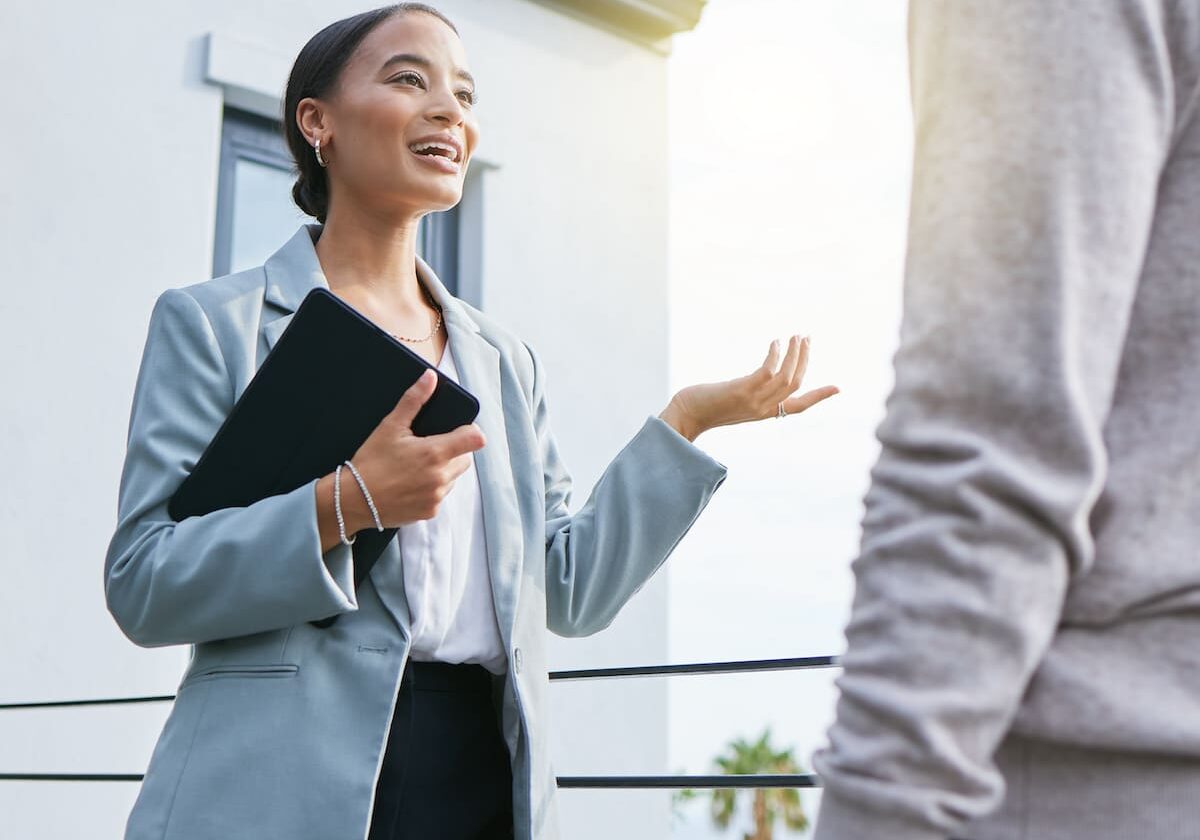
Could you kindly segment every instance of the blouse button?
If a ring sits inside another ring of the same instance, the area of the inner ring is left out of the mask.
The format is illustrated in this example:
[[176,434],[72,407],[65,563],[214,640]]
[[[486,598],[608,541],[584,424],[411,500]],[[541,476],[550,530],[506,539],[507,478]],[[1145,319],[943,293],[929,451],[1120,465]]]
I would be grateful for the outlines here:
[[520,647],[515,647],[513,654],[513,664],[515,672],[519,674],[521,672],[522,664],[522,653]]

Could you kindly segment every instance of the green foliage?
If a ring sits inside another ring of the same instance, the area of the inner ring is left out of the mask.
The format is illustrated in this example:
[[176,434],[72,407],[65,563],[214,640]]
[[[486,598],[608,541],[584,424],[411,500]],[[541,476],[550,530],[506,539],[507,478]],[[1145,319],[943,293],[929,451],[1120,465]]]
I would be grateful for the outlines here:
[[[744,835],[744,840],[773,840],[776,823],[781,821],[786,829],[795,832],[805,832],[810,824],[803,809],[798,790],[777,788],[742,791],[731,789],[714,789],[711,795],[710,814],[714,823],[721,829],[728,829],[736,812],[739,792],[750,793],[754,832]],[[713,760],[719,772],[730,775],[761,774],[797,774],[802,772],[792,749],[781,750],[771,744],[769,727],[753,742],[740,738],[729,743],[725,752]],[[698,796],[695,790],[681,790],[673,796],[673,806],[677,815],[680,807]]]
[[[683,808],[700,794],[696,791],[691,789],[680,789],[672,793],[671,805],[673,822],[680,822],[684,821],[685,817],[683,813]],[[684,775],[684,770],[679,770],[676,775]]]

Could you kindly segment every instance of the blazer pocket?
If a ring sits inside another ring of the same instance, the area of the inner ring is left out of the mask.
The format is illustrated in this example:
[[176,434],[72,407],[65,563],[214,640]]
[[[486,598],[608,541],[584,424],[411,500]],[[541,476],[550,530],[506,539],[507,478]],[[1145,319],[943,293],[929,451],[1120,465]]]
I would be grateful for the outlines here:
[[274,664],[270,665],[228,665],[207,667],[187,675],[179,687],[180,689],[195,682],[217,679],[242,678],[262,679],[271,678],[277,679],[294,677],[298,673],[299,667],[294,664]]

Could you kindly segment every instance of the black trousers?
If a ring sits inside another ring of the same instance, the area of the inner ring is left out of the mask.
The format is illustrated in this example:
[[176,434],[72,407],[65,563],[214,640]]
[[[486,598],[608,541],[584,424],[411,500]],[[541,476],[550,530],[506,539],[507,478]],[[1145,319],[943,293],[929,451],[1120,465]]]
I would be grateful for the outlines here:
[[493,698],[493,677],[480,665],[461,665],[409,661],[403,676],[376,789],[369,840],[510,840],[514,834],[512,807],[513,786],[509,756],[499,726]]

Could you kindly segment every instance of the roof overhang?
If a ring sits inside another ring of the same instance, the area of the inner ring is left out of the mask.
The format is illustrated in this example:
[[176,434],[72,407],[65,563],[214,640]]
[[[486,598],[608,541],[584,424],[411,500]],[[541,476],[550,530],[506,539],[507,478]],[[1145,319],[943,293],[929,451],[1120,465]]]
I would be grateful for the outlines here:
[[586,20],[630,39],[665,51],[673,34],[693,29],[700,20],[706,0],[536,0],[541,3],[580,19]]

